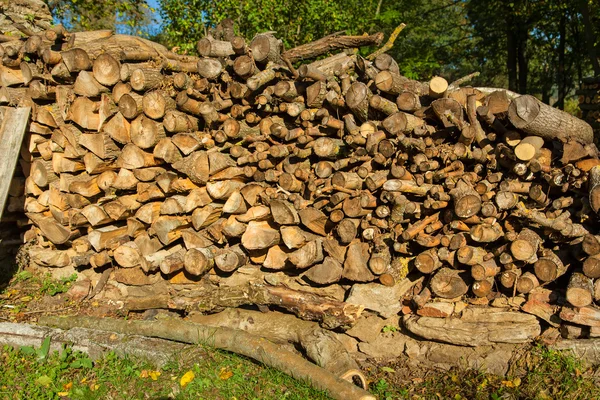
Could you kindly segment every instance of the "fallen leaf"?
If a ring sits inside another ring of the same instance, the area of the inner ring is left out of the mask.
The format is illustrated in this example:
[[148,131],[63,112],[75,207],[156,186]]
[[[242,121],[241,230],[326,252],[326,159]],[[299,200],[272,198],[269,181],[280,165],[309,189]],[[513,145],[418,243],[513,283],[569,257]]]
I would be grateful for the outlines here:
[[43,376],[38,377],[35,382],[38,384],[39,384],[46,387],[50,385],[52,383],[52,379],[46,375],[41,375]]
[[195,376],[194,372],[190,370],[184,374],[180,380],[180,386],[183,387],[184,387],[192,381],[195,377]]
[[221,368],[220,372],[219,373],[219,378],[222,380],[227,380],[233,376],[233,372],[225,368]]
[[149,373],[148,373],[150,377],[153,381],[156,381],[161,374],[161,372],[159,371],[149,371]]
[[73,382],[69,382],[65,384],[64,383],[63,388],[67,391],[71,389],[73,385]]
[[64,392],[58,392],[57,395],[61,397],[66,397],[68,396],[70,392],[68,391]]
[[140,378],[147,378],[149,376],[148,371],[149,370],[142,370],[140,373]]
[[395,371],[395,370],[389,367],[381,367],[380,369],[385,372],[394,373]]
[[517,377],[512,380],[510,380],[502,381],[502,384],[507,387],[510,388],[515,388],[521,385],[521,379]]

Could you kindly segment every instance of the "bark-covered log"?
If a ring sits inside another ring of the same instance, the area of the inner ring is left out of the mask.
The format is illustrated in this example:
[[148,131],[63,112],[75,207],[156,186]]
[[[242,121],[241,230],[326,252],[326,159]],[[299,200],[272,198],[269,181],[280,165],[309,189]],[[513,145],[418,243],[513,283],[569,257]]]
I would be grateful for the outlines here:
[[585,144],[589,144],[593,142],[593,132],[591,126],[585,122],[561,110],[554,108],[543,103],[530,95],[525,95],[516,98],[511,103],[508,112],[511,123],[517,128],[528,134],[538,136],[551,141],[557,139],[563,142],[575,141]]

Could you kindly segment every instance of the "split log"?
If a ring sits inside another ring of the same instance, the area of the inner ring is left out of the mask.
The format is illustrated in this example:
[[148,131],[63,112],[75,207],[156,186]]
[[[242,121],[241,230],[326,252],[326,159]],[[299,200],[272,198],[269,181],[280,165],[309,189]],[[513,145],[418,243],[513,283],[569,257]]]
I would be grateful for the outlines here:
[[566,273],[568,268],[556,254],[550,250],[542,250],[542,256],[534,263],[534,269],[536,277],[543,282],[551,282],[557,279]]
[[566,292],[566,298],[569,303],[576,307],[586,307],[593,303],[593,283],[591,279],[580,273],[576,272],[571,275],[571,277]]
[[438,296],[444,298],[454,298],[459,297],[467,293],[468,287],[462,277],[460,277],[459,272],[448,268],[440,268],[435,274],[431,280],[430,284],[432,292]]
[[369,270],[367,266],[369,257],[368,251],[369,247],[367,243],[353,241],[348,248],[343,270],[342,277],[353,281],[362,282],[374,281],[375,277]]
[[119,62],[114,57],[107,53],[101,55],[94,60],[93,67],[93,74],[95,79],[101,84],[105,86],[112,86],[116,84],[120,79],[120,71],[121,67]]

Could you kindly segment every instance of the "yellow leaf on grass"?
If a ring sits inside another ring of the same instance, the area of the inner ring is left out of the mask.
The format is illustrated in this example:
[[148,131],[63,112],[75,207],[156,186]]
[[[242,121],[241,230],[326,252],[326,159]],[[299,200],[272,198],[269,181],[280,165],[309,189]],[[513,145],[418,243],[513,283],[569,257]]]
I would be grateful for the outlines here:
[[227,380],[233,376],[233,372],[225,368],[221,368],[220,372],[219,373],[219,379],[223,380]]
[[156,381],[161,374],[160,371],[146,370],[142,370],[140,374],[140,378],[146,378],[150,377],[152,380]]
[[180,380],[180,383],[181,387],[184,387],[192,381],[195,377],[195,376],[194,372],[190,370],[184,374]]
[[43,386],[47,387],[52,383],[52,379],[48,376],[47,375],[43,375],[39,377],[38,377],[35,382],[40,385]]
[[69,382],[65,384],[64,383],[63,388],[67,391],[71,389],[73,385],[73,382]]
[[148,373],[150,377],[153,381],[156,381],[161,374],[161,372],[159,371],[149,371],[149,373]]
[[70,392],[68,391],[64,392],[58,392],[57,395],[61,397],[66,397],[68,396]]
[[521,379],[517,377],[512,380],[502,381],[502,384],[507,387],[510,388],[515,388],[521,385]]

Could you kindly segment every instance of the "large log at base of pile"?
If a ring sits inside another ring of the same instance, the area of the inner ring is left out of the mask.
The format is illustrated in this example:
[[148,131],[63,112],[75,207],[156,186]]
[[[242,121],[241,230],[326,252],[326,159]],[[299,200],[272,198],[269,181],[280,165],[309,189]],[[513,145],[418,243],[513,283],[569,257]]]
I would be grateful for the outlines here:
[[[275,286],[253,282],[243,285],[216,287],[217,286],[199,287],[186,291],[185,295],[175,296],[167,300],[168,304],[162,305],[162,309],[168,307],[190,311],[212,312],[229,307],[233,308],[245,305],[254,305],[277,306],[294,313],[298,317],[305,320],[318,321],[322,327],[329,329],[341,328],[346,329],[355,324],[363,311],[364,307],[335,300],[304,291],[294,290],[281,285]],[[130,308],[135,308],[135,302],[131,302],[126,305]]]
[[[271,33],[258,35],[249,43],[222,26],[197,43],[200,57],[178,55],[149,40],[106,32],[71,33],[54,28],[26,39],[2,43],[0,103],[33,106],[29,138],[21,153],[24,178],[10,189],[9,207],[24,213],[31,227],[25,238],[36,241],[31,260],[46,267],[115,268],[113,275],[134,285],[183,280],[198,290],[150,301],[143,299],[129,301],[130,309],[158,306],[208,312],[246,305],[278,307],[331,329],[352,327],[363,308],[342,302],[359,287],[393,288],[411,272],[427,286],[415,289],[411,312],[463,297],[482,305],[501,297],[527,296],[523,310],[555,324],[559,314],[571,324],[590,319],[600,302],[600,244],[597,213],[600,209],[600,165],[588,124],[532,98],[489,88],[461,87],[465,79],[450,83],[438,75],[425,83],[402,76],[397,62],[384,52],[366,58],[347,50],[310,63],[310,59],[338,49],[381,44],[382,35],[349,36],[335,35],[289,50]],[[281,273],[308,290],[276,282],[230,285],[228,279],[242,278],[248,267],[267,273]],[[561,292],[559,298],[538,298],[547,288]],[[566,303],[578,313],[554,309]],[[408,317],[405,324],[418,327],[416,317]],[[327,295],[332,288],[343,295],[334,299]],[[401,310],[400,300],[394,297],[394,310]]]
[[404,317],[404,324],[411,333],[426,339],[467,346],[483,346],[498,343],[528,343],[541,333],[541,328],[537,318],[532,315],[489,308],[491,309],[470,309],[463,312],[462,318],[453,318],[445,319],[428,317],[408,316]]
[[241,330],[195,323],[174,319],[167,319],[160,321],[127,321],[118,319],[77,316],[73,317],[61,317],[43,316],[40,322],[42,325],[56,327],[66,330],[74,328],[91,328],[124,334],[156,337],[191,344],[205,343],[210,346],[246,356],[266,365],[277,369],[297,379],[301,379],[316,388],[324,391],[333,398],[339,400],[376,400],[375,396],[349,382],[349,377],[338,375],[309,362],[301,356],[260,336],[256,336]]
[[220,313],[208,315],[190,315],[187,320],[208,326],[225,327],[237,329],[278,342],[290,342],[299,344],[315,363],[336,375],[351,382],[355,379],[361,380],[361,386],[366,389],[367,385],[366,379],[360,370],[355,360],[351,357],[337,338],[335,333],[321,329],[313,323],[299,320],[292,316],[274,312],[263,313],[256,311],[237,309],[229,309]]

